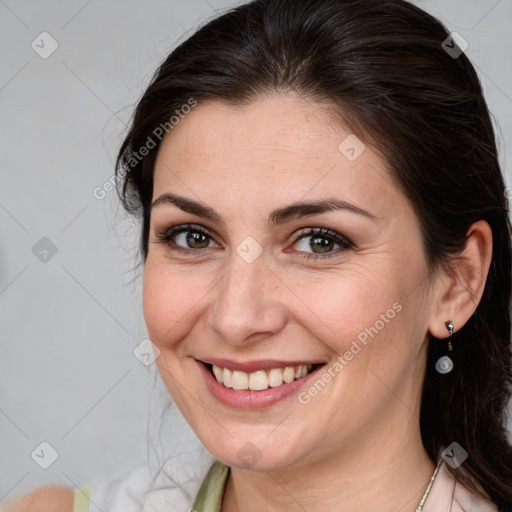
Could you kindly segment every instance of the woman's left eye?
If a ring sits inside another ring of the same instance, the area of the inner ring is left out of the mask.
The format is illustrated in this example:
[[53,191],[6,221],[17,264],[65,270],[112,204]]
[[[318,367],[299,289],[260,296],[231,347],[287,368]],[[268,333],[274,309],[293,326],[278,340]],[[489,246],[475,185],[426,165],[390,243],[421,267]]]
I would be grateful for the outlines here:
[[[347,250],[354,248],[354,244],[344,236],[327,228],[322,227],[318,228],[309,228],[306,232],[302,231],[299,235],[295,237],[293,246],[299,245],[299,250],[294,252],[298,252],[300,256],[307,259],[314,259],[327,258]],[[156,241],[160,243],[166,243],[171,250],[189,253],[196,252],[201,249],[209,249],[212,247],[220,247],[213,240],[207,229],[198,225],[181,225],[172,227],[157,234]],[[309,248],[313,252],[308,252]]]
[[[300,256],[309,259],[314,259],[327,258],[340,253],[340,252],[354,248],[354,244],[344,236],[327,228],[322,227],[320,228],[314,228],[305,233],[300,234],[295,240],[294,246],[298,243],[303,247],[298,251],[308,254]],[[306,253],[308,248],[314,251],[311,253]],[[339,246],[336,251],[335,246]]]

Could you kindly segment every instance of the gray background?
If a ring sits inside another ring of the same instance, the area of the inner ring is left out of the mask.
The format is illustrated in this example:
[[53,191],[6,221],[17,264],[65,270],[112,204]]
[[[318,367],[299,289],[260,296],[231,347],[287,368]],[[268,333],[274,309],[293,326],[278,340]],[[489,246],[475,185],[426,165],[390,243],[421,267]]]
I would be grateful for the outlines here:
[[[141,309],[140,271],[136,271],[137,225],[122,213],[112,190],[100,201],[92,195],[96,187],[102,187],[113,175],[113,160],[134,105],[159,62],[173,46],[218,10],[241,3],[227,0],[72,1],[0,0],[0,173],[0,351],[0,503],[43,484],[80,485],[146,461],[146,426],[155,370],[142,364],[132,352],[146,336]],[[487,100],[500,128],[501,159],[511,185],[512,85],[511,63],[512,33],[512,0],[424,0],[415,3],[442,19],[450,29],[458,32],[470,43],[467,52],[482,78]],[[39,35],[46,30],[60,46],[45,60],[30,45],[35,40],[41,52],[52,48],[48,38],[42,46]],[[46,440],[58,453],[58,459],[46,470],[34,462],[45,463],[52,452],[39,445]]]

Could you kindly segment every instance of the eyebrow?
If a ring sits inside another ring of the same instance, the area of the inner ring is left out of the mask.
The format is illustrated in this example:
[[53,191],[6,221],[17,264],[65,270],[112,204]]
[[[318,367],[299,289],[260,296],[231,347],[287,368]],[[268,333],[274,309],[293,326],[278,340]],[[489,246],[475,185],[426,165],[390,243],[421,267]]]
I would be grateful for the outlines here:
[[[342,210],[361,215],[375,221],[378,218],[370,212],[348,202],[335,198],[319,200],[299,202],[273,210],[269,215],[268,220],[269,227],[271,227],[282,224],[292,219],[319,214],[330,211]],[[175,205],[183,211],[212,220],[224,225],[226,225],[220,214],[215,210],[202,203],[176,194],[168,193],[164,193],[157,198],[151,205],[151,210],[157,207],[167,204]]]

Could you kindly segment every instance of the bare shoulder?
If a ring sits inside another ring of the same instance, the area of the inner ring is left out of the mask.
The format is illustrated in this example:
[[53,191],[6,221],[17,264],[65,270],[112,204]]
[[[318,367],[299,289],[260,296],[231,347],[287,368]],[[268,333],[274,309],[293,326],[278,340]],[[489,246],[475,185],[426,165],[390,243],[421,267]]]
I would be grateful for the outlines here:
[[21,496],[5,505],[0,506],[0,512],[72,512],[74,501],[74,490],[69,487],[54,485],[42,487]]

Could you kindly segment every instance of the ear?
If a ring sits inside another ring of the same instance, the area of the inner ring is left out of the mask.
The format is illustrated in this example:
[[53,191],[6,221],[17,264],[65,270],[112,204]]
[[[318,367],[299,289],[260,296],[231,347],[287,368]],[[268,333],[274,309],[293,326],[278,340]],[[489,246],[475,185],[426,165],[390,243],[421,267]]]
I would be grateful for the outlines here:
[[492,230],[486,221],[480,220],[471,225],[467,234],[467,242],[462,252],[449,262],[449,267],[442,271],[435,285],[434,297],[435,301],[429,324],[429,331],[435,337],[441,339],[450,336],[445,322],[453,321],[454,327],[454,332],[458,331],[469,319],[477,308],[483,293],[492,257]]

